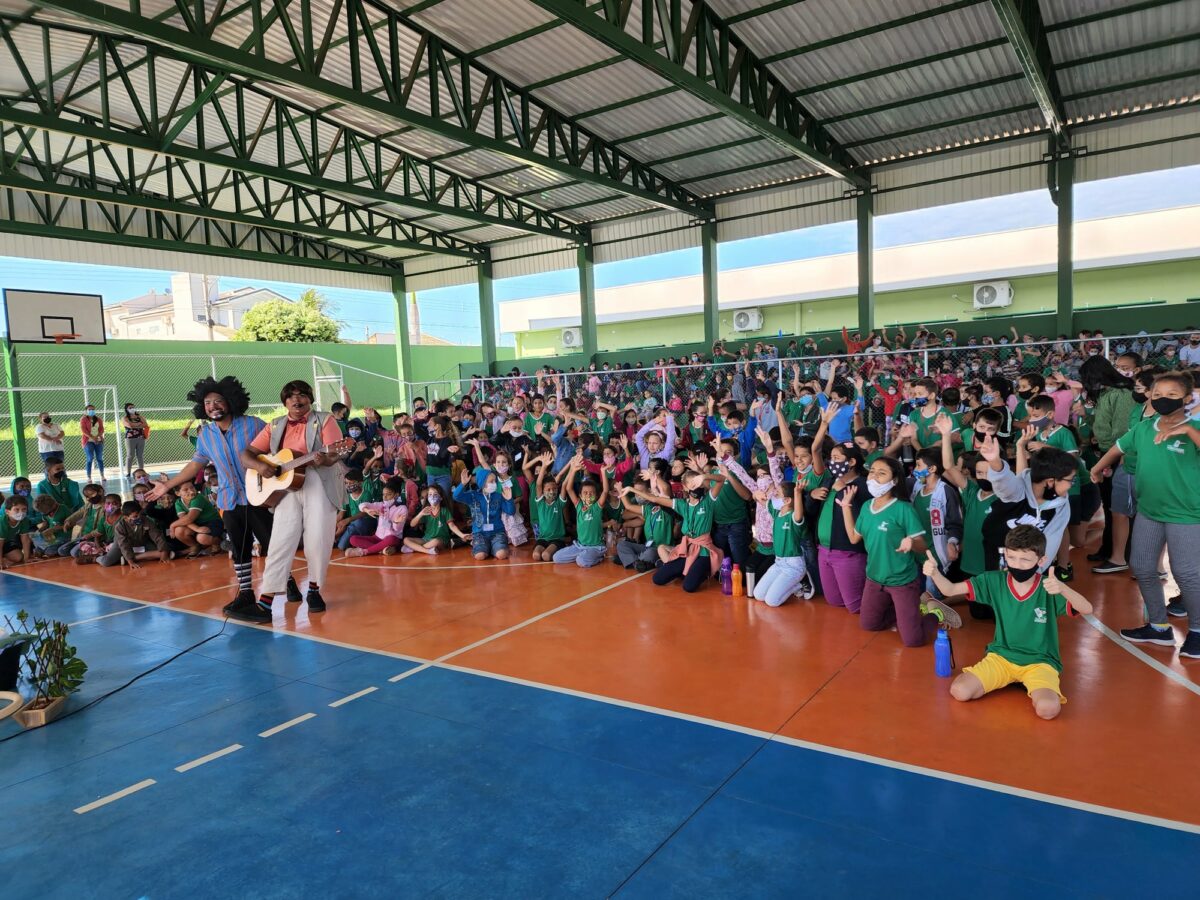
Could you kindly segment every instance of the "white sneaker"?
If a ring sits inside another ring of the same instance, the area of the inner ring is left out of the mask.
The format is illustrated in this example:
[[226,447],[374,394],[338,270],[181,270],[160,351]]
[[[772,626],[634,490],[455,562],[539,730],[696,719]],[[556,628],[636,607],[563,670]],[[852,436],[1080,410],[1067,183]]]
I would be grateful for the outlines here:
[[809,574],[805,573],[800,584],[793,595],[804,600],[811,600],[815,595],[815,586]]

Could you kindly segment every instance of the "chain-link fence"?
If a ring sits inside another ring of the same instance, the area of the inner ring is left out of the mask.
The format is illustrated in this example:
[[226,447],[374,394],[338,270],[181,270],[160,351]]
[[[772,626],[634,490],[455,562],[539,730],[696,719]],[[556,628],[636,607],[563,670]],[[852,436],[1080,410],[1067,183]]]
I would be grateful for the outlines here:
[[[6,399],[5,407],[0,413],[0,472],[5,478],[0,490],[9,493],[9,479],[18,474],[28,474],[36,483],[44,465],[40,451],[61,455],[69,472],[82,472],[86,469],[81,422],[86,408],[90,403],[103,424],[105,470],[114,473],[122,469],[124,449],[119,440],[121,411],[115,386],[95,384],[86,388],[82,385],[51,385],[29,388],[3,388],[0,393]],[[36,432],[45,415],[50,421],[43,430],[48,434],[54,434],[60,428],[64,434],[57,441],[40,441]],[[20,449],[25,465],[17,467],[17,434],[21,434]],[[22,428],[13,427],[18,420]]]
[[17,473],[11,400],[16,400],[21,415],[26,452],[26,469],[36,471],[39,463],[34,432],[38,412],[49,409],[73,437],[74,449],[67,448],[66,464],[73,471],[83,467],[78,424],[87,403],[112,405],[105,411],[107,468],[113,472],[124,471],[117,454],[125,452],[120,421],[125,404],[133,404],[151,426],[145,446],[145,467],[165,470],[180,466],[193,455],[192,405],[185,398],[199,378],[232,374],[239,378],[251,396],[250,413],[268,419],[283,412],[278,396],[283,384],[298,377],[314,385],[316,408],[328,410],[348,392],[355,407],[396,408],[401,394],[401,382],[389,376],[317,356],[293,355],[198,355],[30,352],[17,355],[19,386],[15,391],[0,384],[0,394],[7,393],[10,401],[0,420],[0,476],[8,480]]

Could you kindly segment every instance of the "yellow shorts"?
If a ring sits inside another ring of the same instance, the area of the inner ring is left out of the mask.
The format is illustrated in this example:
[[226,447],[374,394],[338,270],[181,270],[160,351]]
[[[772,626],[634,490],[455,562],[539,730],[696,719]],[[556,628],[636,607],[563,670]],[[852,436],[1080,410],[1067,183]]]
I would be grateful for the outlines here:
[[1038,689],[1054,690],[1063,704],[1067,701],[1060,689],[1060,674],[1054,667],[1045,663],[1037,663],[1023,666],[1015,664],[996,653],[988,653],[981,661],[972,666],[965,667],[963,671],[974,675],[982,683],[985,693],[994,691],[1016,682],[1023,684],[1029,694]]

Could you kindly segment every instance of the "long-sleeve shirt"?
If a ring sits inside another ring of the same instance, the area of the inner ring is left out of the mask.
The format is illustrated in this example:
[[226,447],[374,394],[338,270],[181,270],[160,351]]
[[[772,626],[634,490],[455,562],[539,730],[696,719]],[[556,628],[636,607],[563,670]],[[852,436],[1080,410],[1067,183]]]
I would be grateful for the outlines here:
[[[1032,516],[1036,521],[1023,524],[1035,524],[1043,533],[1046,539],[1045,557],[1051,565],[1055,559],[1070,518],[1070,509],[1067,496],[1060,496],[1046,502],[1035,495],[1029,470],[1017,476],[1005,462],[1001,471],[990,470],[989,474],[996,500],[1005,504],[1025,504],[1024,516]],[[1011,518],[1022,519],[1022,512],[1018,506]]]
[[144,513],[139,523],[135,525],[122,515],[114,527],[114,538],[123,557],[129,562],[135,562],[137,548],[145,548],[151,543],[159,552],[166,553],[169,549],[163,533],[154,520]]
[[552,474],[556,475],[569,464],[576,451],[576,446],[567,438],[568,430],[567,426],[564,422],[555,430],[551,437],[551,441],[555,454],[551,469]]
[[[780,480],[776,476],[779,471],[778,464],[772,455],[769,475],[763,473],[756,482],[736,460],[730,460],[726,465],[727,470],[742,483],[750,492],[775,493],[772,489],[778,486]],[[755,520],[752,529],[754,538],[759,544],[768,545],[773,544],[773,519],[768,504],[770,497],[765,501],[756,500]]]
[[359,508],[362,512],[376,512],[376,524],[375,537],[381,540],[392,536],[403,537],[404,527],[408,517],[408,509],[406,505],[383,501],[377,501],[360,504]]
[[515,503],[510,499],[505,499],[498,491],[491,494],[460,484],[453,490],[453,499],[469,507],[472,513],[472,533],[503,531],[502,514],[515,515]]
[[85,415],[80,419],[81,437],[81,446],[86,447],[89,442],[103,442],[104,436],[104,421],[98,417],[94,418]]
[[652,420],[641,427],[634,436],[634,440],[639,452],[639,459],[641,468],[649,468],[651,458],[660,458],[671,462],[673,458],[677,437],[675,422],[672,417],[667,416],[665,424],[665,437],[663,449],[653,455],[647,447],[645,441],[646,435],[653,430],[664,431],[664,426],[660,426],[657,420]]
[[1130,415],[1134,405],[1134,401],[1131,390],[1119,388],[1108,388],[1102,392],[1096,402],[1095,415],[1093,426],[1093,433],[1101,453],[1106,452],[1129,428]]
[[729,429],[715,416],[710,416],[708,420],[709,429],[721,439],[732,438],[738,441],[740,461],[743,467],[750,465],[752,458],[752,451],[756,436],[757,419],[753,416],[748,419],[742,429],[736,432]]

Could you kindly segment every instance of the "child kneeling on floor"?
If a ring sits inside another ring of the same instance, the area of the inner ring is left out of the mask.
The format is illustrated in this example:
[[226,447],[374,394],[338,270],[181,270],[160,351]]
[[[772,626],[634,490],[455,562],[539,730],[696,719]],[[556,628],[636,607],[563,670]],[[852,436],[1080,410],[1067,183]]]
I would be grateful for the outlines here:
[[805,577],[807,569],[802,549],[804,513],[803,504],[803,481],[797,481],[794,485],[782,484],[783,497],[770,498],[770,513],[773,519],[772,532],[772,547],[775,558],[774,562],[761,576],[754,588],[753,597],[772,607],[778,607],[797,591]]
[[1038,570],[1047,565],[1045,534],[1032,525],[1018,525],[1006,534],[1003,550],[1007,571],[989,571],[961,583],[952,583],[941,572],[931,554],[924,565],[925,574],[934,579],[946,598],[961,596],[993,608],[996,624],[995,636],[981,662],[965,668],[949,687],[956,700],[970,701],[1017,681],[1024,685],[1038,716],[1046,720],[1056,718],[1065,699],[1060,689],[1061,659],[1056,618],[1069,613],[1089,614],[1094,607],[1082,595],[1057,579],[1053,567],[1042,576]]

